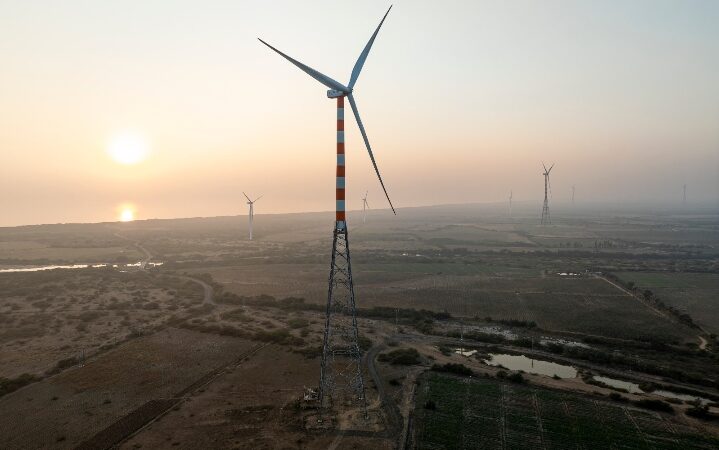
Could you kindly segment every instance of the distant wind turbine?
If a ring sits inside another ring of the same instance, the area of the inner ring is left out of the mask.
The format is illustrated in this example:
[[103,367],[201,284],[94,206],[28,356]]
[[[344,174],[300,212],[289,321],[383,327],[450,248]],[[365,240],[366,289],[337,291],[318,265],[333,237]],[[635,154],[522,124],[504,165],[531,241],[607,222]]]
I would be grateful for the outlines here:
[[548,170],[542,161],[542,163],[544,170],[543,174],[544,178],[544,201],[541,220],[541,225],[551,224],[549,209],[548,193],[551,194],[551,187],[549,179],[549,175],[554,165],[553,163]]
[[512,216],[512,208],[513,192],[514,191],[510,190],[509,201],[509,211],[510,219]]
[[572,185],[572,194],[571,198],[572,204],[573,206],[575,202],[575,187],[576,186]]
[[244,194],[247,199],[247,203],[249,206],[249,240],[253,240],[253,228],[254,208],[254,203],[263,197],[261,196],[252,201],[243,191],[243,196]]
[[366,191],[366,193],[364,197],[362,198],[363,202],[363,223],[366,223],[366,210],[370,208],[367,201],[368,191]]

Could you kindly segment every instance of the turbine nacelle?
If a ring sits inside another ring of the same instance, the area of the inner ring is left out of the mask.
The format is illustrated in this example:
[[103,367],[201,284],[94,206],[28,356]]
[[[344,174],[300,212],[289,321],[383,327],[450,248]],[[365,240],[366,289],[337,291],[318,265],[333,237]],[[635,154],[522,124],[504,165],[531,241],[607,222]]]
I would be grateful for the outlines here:
[[343,97],[347,95],[348,94],[347,92],[338,90],[331,89],[327,91],[327,97],[331,99]]

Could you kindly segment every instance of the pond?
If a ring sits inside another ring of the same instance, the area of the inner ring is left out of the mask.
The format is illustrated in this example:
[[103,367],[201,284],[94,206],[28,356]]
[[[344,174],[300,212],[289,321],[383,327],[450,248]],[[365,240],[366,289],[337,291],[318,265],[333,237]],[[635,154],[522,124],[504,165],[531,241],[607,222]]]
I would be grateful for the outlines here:
[[663,390],[656,390],[651,393],[653,394],[667,398],[670,398],[687,402],[692,402],[698,400],[703,405],[710,403],[710,400],[702,397],[692,396],[694,395],[676,393],[671,391]]
[[552,362],[529,358],[523,355],[495,354],[489,353],[490,359],[484,361],[486,364],[494,366],[501,366],[510,370],[521,370],[527,373],[550,376],[557,376],[561,378],[575,378],[577,375],[577,370],[573,367]]
[[[593,376],[593,379],[602,383],[613,387],[627,390],[630,394],[645,394],[646,392],[640,388],[638,384],[603,376]],[[649,392],[651,394],[663,397],[689,402],[698,400],[702,404],[706,404],[710,402],[708,399],[687,394],[682,394],[666,390],[660,390],[662,389]]]
[[625,390],[630,393],[635,394],[640,394],[645,392],[640,388],[638,384],[634,383],[611,378],[602,376],[594,375],[596,376],[591,377],[595,380],[612,387]]

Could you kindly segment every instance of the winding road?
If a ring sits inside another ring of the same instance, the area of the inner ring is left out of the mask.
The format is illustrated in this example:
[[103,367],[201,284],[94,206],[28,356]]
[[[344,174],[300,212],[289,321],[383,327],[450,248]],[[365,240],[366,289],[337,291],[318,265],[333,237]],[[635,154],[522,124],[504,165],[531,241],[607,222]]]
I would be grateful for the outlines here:
[[[207,304],[216,305],[214,298],[214,290],[211,285],[200,279],[185,275],[164,274],[167,276],[187,280],[193,282],[202,286],[204,292],[203,299],[203,304]],[[153,257],[152,253],[147,248],[143,246],[141,242],[122,235],[118,233],[114,233],[114,236],[130,242],[141,252],[145,255],[144,259],[140,262],[140,269],[145,270],[148,263]]]

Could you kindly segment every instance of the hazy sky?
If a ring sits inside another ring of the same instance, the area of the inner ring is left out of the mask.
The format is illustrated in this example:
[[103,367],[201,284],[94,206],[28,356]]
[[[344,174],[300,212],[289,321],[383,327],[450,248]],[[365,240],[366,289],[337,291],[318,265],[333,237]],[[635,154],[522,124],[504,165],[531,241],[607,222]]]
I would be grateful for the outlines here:
[[[319,84],[256,41],[258,36],[303,62],[346,84],[353,64],[390,2],[386,1],[66,1],[0,0],[0,225],[115,220],[122,204],[133,204],[138,218],[246,214],[242,191],[265,197],[256,205],[256,213],[331,210],[334,206],[335,105]],[[420,1],[397,1],[382,29],[355,88],[355,96],[390,194],[397,207],[446,203],[503,201],[513,188],[515,201],[542,202],[541,161],[557,163],[551,182],[555,201],[568,200],[572,183],[577,186],[577,200],[621,202],[645,201],[681,202],[681,185],[687,182],[689,200],[719,203],[719,1]],[[348,209],[361,208],[361,195],[368,189],[370,206],[387,207],[353,119],[347,115]],[[129,130],[149,144],[148,159],[134,165],[120,165],[107,154],[111,141]]]

